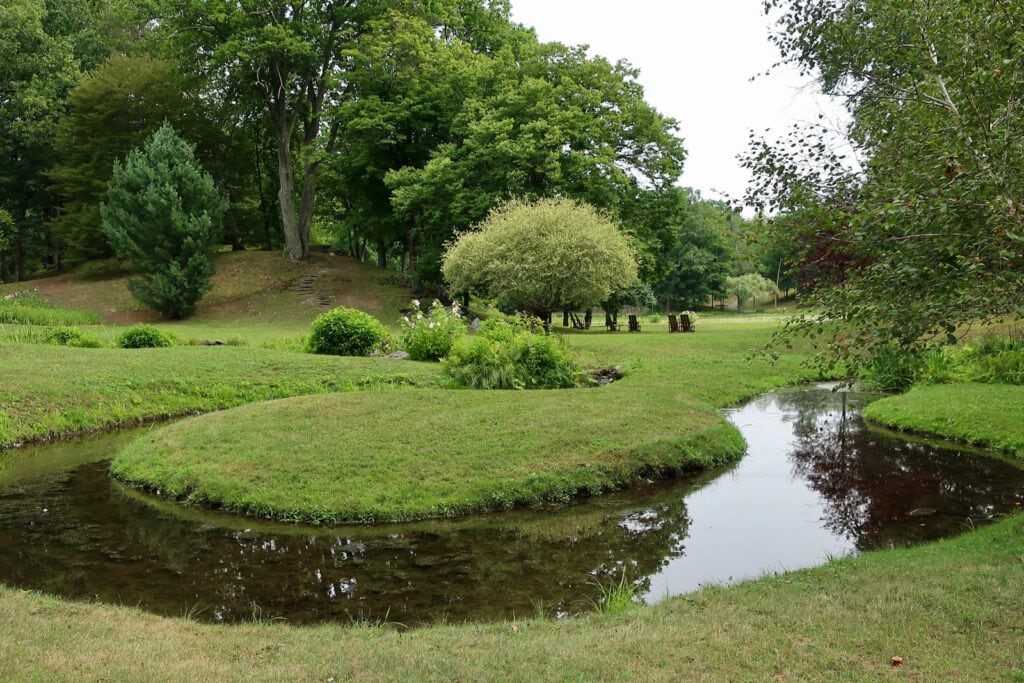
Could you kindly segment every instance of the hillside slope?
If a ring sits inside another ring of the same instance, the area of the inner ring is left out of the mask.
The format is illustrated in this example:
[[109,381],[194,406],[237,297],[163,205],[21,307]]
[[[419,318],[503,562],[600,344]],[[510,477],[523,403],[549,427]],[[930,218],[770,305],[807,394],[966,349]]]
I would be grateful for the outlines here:
[[[278,252],[248,250],[237,252],[221,252],[216,255],[212,290],[199,303],[195,314],[188,319],[193,322],[232,321],[273,324],[288,327],[306,326],[317,314],[336,306],[347,306],[366,311],[388,325],[393,325],[399,314],[399,309],[409,301],[409,292],[398,284],[397,274],[346,257],[317,252],[302,262],[291,261]],[[127,324],[162,321],[161,316],[145,308],[133,299],[126,286],[127,272],[112,260],[84,264],[64,274],[0,286],[0,294],[33,289],[54,305],[97,312],[104,324]]]

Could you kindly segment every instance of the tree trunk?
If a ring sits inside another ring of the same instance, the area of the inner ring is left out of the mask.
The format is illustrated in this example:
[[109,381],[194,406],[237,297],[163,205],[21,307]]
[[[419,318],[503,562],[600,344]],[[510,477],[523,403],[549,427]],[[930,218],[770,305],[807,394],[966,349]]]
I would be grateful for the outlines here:
[[381,238],[378,238],[375,243],[377,254],[377,266],[385,270],[387,267],[387,246],[385,240]]
[[318,187],[318,181],[320,162],[311,162],[305,167],[303,181],[303,188],[299,210],[298,230],[303,252],[303,258],[309,255],[311,229],[315,203],[315,199]]
[[296,212],[294,178],[291,160],[291,145],[290,140],[291,130],[283,115],[275,116],[275,127],[277,135],[277,146],[279,185],[278,198],[281,210],[282,226],[285,238],[285,246],[288,257],[293,260],[303,260],[308,254],[308,245],[303,243]]
[[13,247],[14,257],[14,282],[21,282],[25,280],[25,252],[23,240],[20,236],[14,241]]

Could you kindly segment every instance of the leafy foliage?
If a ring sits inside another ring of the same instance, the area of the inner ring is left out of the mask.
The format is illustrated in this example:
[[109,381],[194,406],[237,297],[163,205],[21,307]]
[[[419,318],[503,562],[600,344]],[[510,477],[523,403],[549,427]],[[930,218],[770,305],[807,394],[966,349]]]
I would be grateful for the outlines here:
[[936,344],[921,348],[914,348],[912,353],[899,352],[894,348],[879,347],[859,369],[859,378],[866,386],[883,391],[904,391],[917,384],[971,383],[1024,385],[1024,336],[1017,335],[1003,336],[990,334],[971,341],[960,347],[941,346]]
[[191,147],[174,133],[170,125],[165,124],[151,136],[142,150],[130,153],[124,164],[116,163],[108,203],[102,205],[103,229],[120,259],[129,261],[134,278],[129,280],[128,286],[134,296],[145,305],[175,318],[185,317],[193,312],[196,304],[209,289],[213,268],[209,252],[219,239],[226,205],[209,175],[202,170],[194,160]]
[[724,287],[725,292],[737,298],[737,311],[741,311],[744,303],[749,299],[755,299],[760,296],[767,296],[776,292],[775,284],[758,273],[750,273],[738,276],[731,276],[727,278]]
[[6,0],[0,7],[0,110],[0,159],[4,160],[0,174],[0,258],[0,279],[24,280],[30,264],[44,254],[48,237],[44,218],[52,205],[46,175],[54,161],[53,146],[54,130],[65,107],[64,100],[79,74],[71,43],[55,33],[47,21],[47,4],[39,0]]
[[419,300],[413,300],[411,312],[402,318],[401,325],[400,345],[409,353],[411,359],[421,361],[436,361],[448,355],[454,343],[466,333],[466,324],[460,313],[458,304],[454,302],[449,310],[440,301],[434,300],[429,310],[425,313],[421,310]]
[[[539,43],[533,35],[522,31],[492,55],[467,55],[447,68],[470,96],[462,95],[446,136],[440,139],[426,162],[397,167],[385,177],[397,218],[416,224],[421,256],[420,268],[430,271],[429,254],[451,238],[453,228],[461,231],[480,221],[499,203],[514,198],[570,197],[622,216],[649,193],[670,186],[679,176],[684,153],[681,141],[675,135],[675,122],[657,113],[644,99],[637,72],[626,63],[589,58],[585,48]],[[636,218],[633,227],[659,246],[656,222]]]
[[346,356],[366,356],[375,350],[380,349],[390,338],[388,331],[376,318],[359,310],[343,307],[338,307],[318,316],[312,323],[307,349],[310,353]]
[[171,63],[143,56],[115,55],[82,78],[68,96],[68,113],[59,122],[55,143],[61,161],[50,174],[64,202],[61,214],[54,228],[72,258],[93,258],[109,256],[113,253],[101,230],[100,203],[106,201],[115,161],[124,159],[131,150],[140,147],[166,121],[171,121],[178,130],[188,130],[181,125],[199,106],[182,95],[186,85]]
[[819,73],[824,91],[843,99],[852,118],[838,138],[853,148],[859,168],[833,152],[835,139],[822,127],[800,130],[779,145],[759,141],[745,161],[758,178],[750,197],[804,219],[793,238],[806,246],[805,257],[827,267],[810,301],[821,313],[801,315],[787,325],[787,335],[818,336],[820,365],[834,367],[841,362],[851,374],[885,349],[912,354],[930,341],[954,342],[961,324],[1023,315],[1020,296],[1024,263],[1024,127],[1021,111],[1024,85],[1020,39],[1024,16],[1000,0],[941,0],[925,3],[884,0],[834,2],[830,0],[769,0],[764,5],[779,18],[775,39],[785,58],[807,73]]
[[99,348],[103,346],[100,340],[91,335],[85,333],[79,329],[74,327],[62,327],[54,327],[49,330],[44,338],[44,342],[47,343],[82,348]]
[[443,273],[453,292],[464,292],[478,286],[505,300],[513,307],[545,319],[553,310],[591,307],[605,301],[614,290],[630,288],[637,283],[637,268],[633,249],[618,227],[592,207],[562,198],[525,202],[509,202],[492,211],[477,231],[463,234],[449,248],[443,258]]
[[176,341],[171,334],[164,332],[153,326],[141,324],[128,328],[117,337],[116,344],[119,348],[133,349],[142,348],[164,348],[174,346]]
[[476,334],[464,337],[456,343],[443,363],[443,371],[461,386],[477,389],[546,389],[575,387],[585,383],[585,378],[578,360],[561,337],[536,333],[539,323],[534,325],[521,317],[510,320],[490,319],[484,322]]
[[705,305],[711,297],[724,295],[726,278],[732,273],[733,254],[729,231],[735,212],[725,203],[701,199],[700,194],[679,188],[676,209],[669,218],[676,232],[676,245],[665,257],[666,267],[664,276],[655,283],[654,291],[669,309],[677,306],[694,309]]

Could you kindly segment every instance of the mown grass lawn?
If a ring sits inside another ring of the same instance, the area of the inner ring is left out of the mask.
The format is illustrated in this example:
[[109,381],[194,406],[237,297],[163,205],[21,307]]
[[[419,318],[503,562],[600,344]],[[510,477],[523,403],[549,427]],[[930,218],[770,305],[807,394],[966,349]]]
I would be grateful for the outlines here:
[[112,470],[120,479],[193,502],[258,516],[315,523],[394,521],[447,516],[566,500],[581,492],[590,495],[627,485],[632,479],[703,469],[738,459],[744,450],[739,434],[714,409],[774,386],[797,381],[803,377],[794,360],[777,367],[747,358],[750,345],[764,342],[773,325],[753,319],[740,336],[734,326],[708,324],[700,335],[668,335],[667,328],[634,335],[597,331],[569,336],[591,365],[626,365],[626,378],[609,386],[590,389],[514,392],[487,392],[437,389],[381,394],[320,395],[259,404],[176,423],[137,440],[115,458]]
[[864,414],[866,419],[899,430],[944,437],[956,441],[999,450],[1015,455],[1024,462],[1024,387],[994,384],[951,384],[920,386],[903,395],[888,397],[870,404]]
[[[558,621],[535,619],[504,623],[444,625],[407,632],[367,625],[296,628],[276,623],[226,627],[152,616],[127,606],[76,603],[0,586],[0,680],[667,680],[906,680],[929,681],[1024,680],[1024,631],[1020,606],[1024,588],[1024,516],[1019,515],[963,536],[910,549],[874,552],[727,588],[708,588],[620,614]],[[445,421],[425,422],[427,416],[453,406],[466,412],[467,435],[482,431],[477,443],[497,448],[508,421],[496,416],[498,397],[471,406],[472,392],[444,391],[436,366],[378,359],[332,359],[258,348],[269,340],[290,339],[304,329],[294,320],[277,328],[210,312],[206,320],[180,326],[179,333],[208,327],[194,336],[235,335],[251,347],[182,347],[142,352],[0,343],[0,442],[19,441],[198,411],[212,411],[271,398],[298,396],[281,405],[330,407],[325,421],[368,410],[375,427],[360,426],[364,438],[431,436]],[[581,445],[582,452],[678,426],[681,435],[720,408],[774,386],[808,379],[797,354],[786,355],[776,367],[747,359],[747,350],[763,342],[775,324],[769,317],[714,317],[701,321],[697,335],[673,335],[649,322],[641,334],[567,333],[590,367],[624,366],[628,377],[620,385],[563,394],[516,395],[511,406],[514,434],[529,451],[532,421],[576,444],[577,434],[599,434]],[[951,387],[948,395],[911,394],[904,412],[921,418],[903,427],[942,433],[943,425],[962,424],[946,436],[975,439],[1017,434],[1014,425],[1024,424],[1024,403],[995,389]],[[978,406],[964,421],[948,413]],[[464,435],[459,440],[470,451],[474,442]],[[370,393],[337,394],[338,389]]]

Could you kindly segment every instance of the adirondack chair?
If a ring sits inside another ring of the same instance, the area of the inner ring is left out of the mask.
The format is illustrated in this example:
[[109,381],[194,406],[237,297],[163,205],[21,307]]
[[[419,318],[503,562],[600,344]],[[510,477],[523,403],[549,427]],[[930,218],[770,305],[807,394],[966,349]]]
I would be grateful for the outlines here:
[[680,314],[679,328],[681,332],[695,332],[695,328],[688,314]]
[[669,314],[668,318],[669,328],[669,333],[679,332],[680,330],[679,322],[675,314]]
[[637,316],[634,314],[630,314],[628,317],[629,332],[640,332],[641,328]]
[[605,326],[607,330],[613,332],[618,331],[618,325],[611,315],[605,313]]

